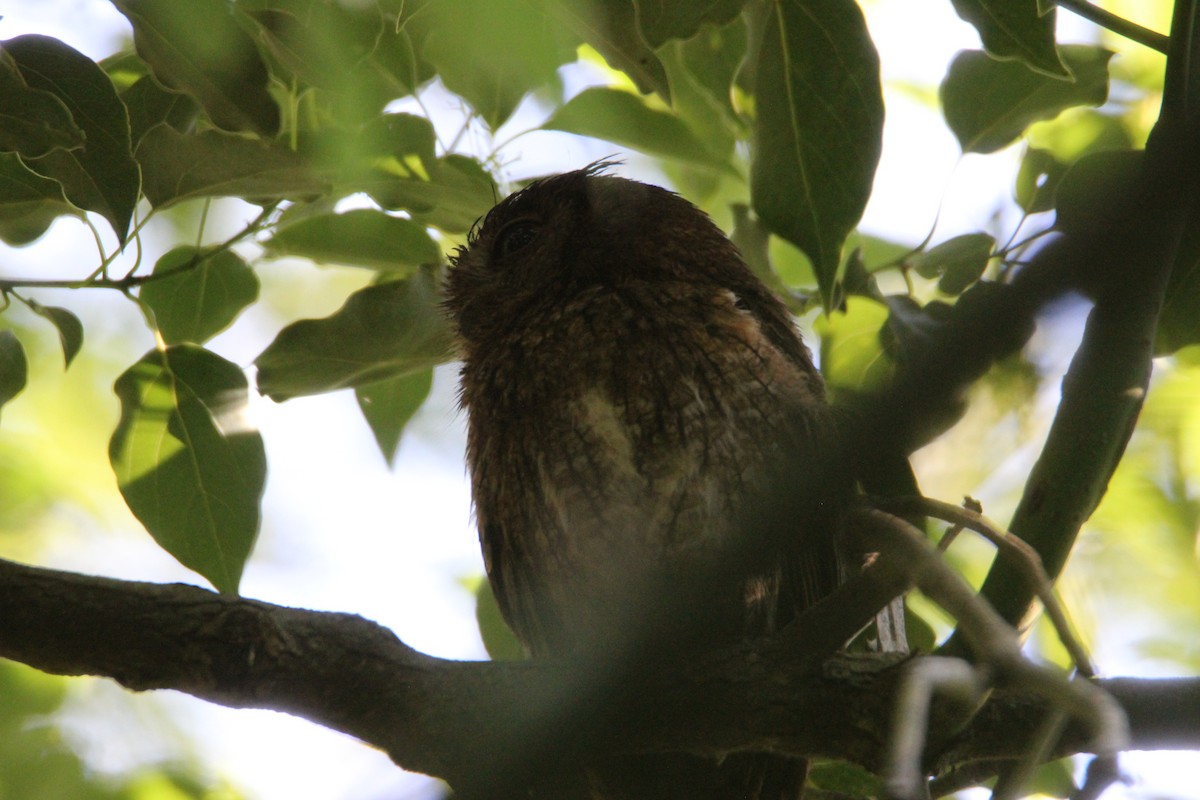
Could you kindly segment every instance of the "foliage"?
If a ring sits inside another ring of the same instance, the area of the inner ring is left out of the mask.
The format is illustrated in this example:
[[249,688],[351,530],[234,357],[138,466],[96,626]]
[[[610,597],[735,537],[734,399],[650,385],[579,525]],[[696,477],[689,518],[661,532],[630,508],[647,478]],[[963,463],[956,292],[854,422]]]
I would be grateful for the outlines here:
[[[883,382],[952,310],[1008,285],[1045,230],[1076,231],[1095,219],[1097,199],[1138,169],[1146,106],[1157,99],[1159,75],[1122,73],[1121,42],[1056,44],[1053,3],[953,0],[956,11],[977,29],[984,49],[960,53],[949,65],[939,93],[946,123],[965,154],[1024,148],[1013,192],[1023,214],[1018,223],[904,249],[855,231],[869,199],[883,141],[884,107],[878,55],[859,6],[850,0],[684,2],[511,0],[324,2],[320,0],[111,0],[131,26],[131,47],[98,62],[49,36],[25,35],[0,42],[0,239],[13,247],[34,247],[61,216],[92,226],[100,251],[94,263],[66,277],[5,276],[0,287],[11,322],[0,321],[0,406],[21,397],[42,335],[15,316],[23,306],[58,335],[65,367],[110,369],[122,410],[108,449],[124,500],[160,546],[223,592],[235,593],[261,524],[260,500],[267,471],[260,437],[248,420],[249,388],[243,371],[208,344],[261,300],[258,272],[273,259],[294,258],[362,268],[372,279],[329,317],[294,321],[258,349],[257,391],[277,401],[350,387],[386,458],[393,458],[405,424],[429,393],[431,369],[454,356],[438,293],[446,256],[502,193],[508,166],[493,140],[526,102],[541,117],[536,129],[599,138],[654,158],[696,202],[723,219],[733,207],[738,239],[751,265],[801,313],[820,307],[821,360],[835,401],[848,401]],[[1100,514],[1101,524],[1137,526],[1133,497],[1183,544],[1194,541],[1200,461],[1200,409],[1163,400],[1143,426]],[[112,290],[140,311],[154,348],[122,371],[88,352],[79,314],[37,299],[51,289]],[[1170,357],[1151,398],[1194,385],[1200,330],[1200,268],[1194,258],[1174,265],[1156,338],[1157,354]],[[935,434],[967,414],[943,445],[1023,413],[1038,385],[1034,353],[998,364]],[[459,132],[447,138],[419,108],[431,94],[454,97],[464,110]],[[926,487],[971,491],[990,470],[955,451],[956,481],[925,470]],[[225,208],[244,216],[242,230],[222,241],[208,241],[205,219]],[[606,83],[564,96],[564,68],[600,70]],[[479,619],[489,644],[511,655],[485,591]],[[1170,567],[1175,594],[1196,570],[1190,555]],[[847,790],[851,780],[828,768],[825,788]],[[1013,503],[1016,485],[996,494],[1002,507]],[[1102,571],[1115,565],[1085,556],[1084,563]],[[142,256],[169,242],[152,265]],[[1188,623],[1200,616],[1189,594]]]

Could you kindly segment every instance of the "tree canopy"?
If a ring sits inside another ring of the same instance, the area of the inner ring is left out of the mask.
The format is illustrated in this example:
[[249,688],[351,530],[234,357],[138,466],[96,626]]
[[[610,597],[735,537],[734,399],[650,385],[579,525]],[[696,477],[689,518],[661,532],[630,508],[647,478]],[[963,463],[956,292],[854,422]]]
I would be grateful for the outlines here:
[[[879,56],[883,4],[835,0],[723,0],[711,3],[577,0],[112,0],[124,33],[110,54],[97,60],[53,36],[30,32],[0,40],[0,498],[0,655],[54,675],[101,675],[134,690],[174,688],[226,706],[285,710],[381,748],[398,766],[447,779],[463,797],[502,796],[549,763],[633,750],[773,750],[821,758],[813,782],[841,796],[910,796],[924,773],[938,795],[999,778],[999,791],[1088,796],[1066,757],[1094,752],[1091,789],[1110,779],[1117,749],[1200,749],[1200,655],[1193,642],[1200,627],[1200,228],[1196,149],[1200,128],[1200,14],[1194,1],[1093,5],[1075,0],[951,0],[980,43],[952,57],[937,88],[891,78]],[[291,609],[238,595],[264,523],[263,494],[272,464],[255,420],[256,394],[286,406],[345,389],[388,464],[455,345],[439,301],[447,256],[497,200],[531,174],[511,153],[536,137],[540,149],[589,138],[669,184],[724,225],[754,270],[815,333],[821,368],[875,501],[855,521],[879,546],[881,561],[779,637],[722,653],[684,673],[652,674],[628,692],[596,665],[521,663],[485,587],[473,599],[493,664],[428,657],[361,617]],[[966,165],[989,158],[1013,165],[1011,198],[947,237],[932,216],[906,232],[863,231],[894,103],[938,110]],[[51,726],[28,727],[63,703],[64,682],[4,661],[0,797],[205,797],[237,793],[185,768],[146,769],[120,781],[97,781]],[[214,589],[120,581],[34,566],[66,516],[83,515],[102,537],[120,501],[160,548]],[[834,652],[893,595],[909,589],[909,635],[921,663]],[[1179,679],[1092,680],[1091,648],[1100,671],[1126,651]],[[891,725],[896,708],[925,713],[913,691],[956,690],[972,711],[935,701],[928,724]],[[1051,613],[1034,625],[1021,655],[1016,631],[1044,604]],[[68,229],[95,241],[95,251],[58,245]],[[905,48],[922,48],[922,18],[913,14]],[[1066,615],[1046,589],[1057,581]]]

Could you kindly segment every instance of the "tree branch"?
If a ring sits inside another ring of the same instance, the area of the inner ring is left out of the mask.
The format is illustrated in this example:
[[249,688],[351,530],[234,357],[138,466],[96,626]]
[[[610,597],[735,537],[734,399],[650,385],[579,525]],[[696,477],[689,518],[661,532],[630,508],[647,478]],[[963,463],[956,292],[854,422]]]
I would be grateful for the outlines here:
[[[756,641],[663,671],[645,681],[637,704],[606,707],[598,696],[590,712],[565,718],[555,711],[566,705],[579,709],[579,696],[597,676],[596,665],[548,662],[458,662],[429,657],[406,646],[386,629],[354,615],[301,610],[221,595],[192,586],[116,581],[0,561],[0,655],[55,674],[108,676],[133,690],[174,689],[229,707],[282,710],[351,735],[386,751],[398,765],[484,791],[480,768],[515,750],[536,753],[548,741],[570,740],[567,750],[594,756],[615,753],[678,750],[714,755],[744,750],[843,758],[876,770],[882,765],[885,730],[900,676],[896,658],[838,656],[817,668],[798,660],[789,638]],[[1135,748],[1200,748],[1200,679],[1161,681],[1121,679],[1100,682],[1129,714]],[[1046,711],[1045,704],[1029,693],[1000,691],[960,735],[934,730],[935,761],[940,766],[1019,757],[1027,734]],[[1084,748],[1090,732],[1073,725],[1060,746],[1065,753]]]
[[[1102,195],[1111,199],[1084,223],[1063,231],[1063,237],[1036,255],[1034,260],[1073,273],[1072,285],[1094,299],[1081,344],[1063,381],[1062,398],[1046,443],[1032,471],[1009,529],[1037,551],[1050,578],[1056,578],[1064,564],[1082,525],[1100,502],[1133,430],[1149,384],[1158,320],[1173,267],[1194,264],[1194,243],[1183,237],[1200,212],[1200,173],[1193,145],[1200,127],[1194,96],[1200,93],[1200,82],[1192,63],[1198,37],[1195,4],[1181,0],[1175,9],[1162,112],[1146,148],[1139,175],[1107,188]],[[1019,625],[1031,610],[1033,594],[1011,563],[997,559],[980,590],[1008,622]],[[945,649],[950,654],[963,655],[962,641],[956,636]]]
[[1168,52],[1169,37],[1116,15],[1085,0],[1057,0],[1057,5],[1075,13],[1079,16],[1130,40],[1164,54]]

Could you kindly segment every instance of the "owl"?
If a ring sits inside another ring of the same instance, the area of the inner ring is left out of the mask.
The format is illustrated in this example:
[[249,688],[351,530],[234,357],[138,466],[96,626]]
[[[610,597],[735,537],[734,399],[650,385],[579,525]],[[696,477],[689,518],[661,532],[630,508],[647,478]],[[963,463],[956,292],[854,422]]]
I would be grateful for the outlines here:
[[[623,660],[646,653],[675,659],[771,632],[836,587],[840,569],[834,529],[847,484],[814,466],[835,458],[834,423],[819,374],[786,308],[750,270],[736,248],[707,215],[671,191],[613,175],[603,163],[534,182],[496,205],[453,257],[446,285],[446,306],[455,323],[462,353],[461,402],[468,419],[468,460],[478,529],[489,581],[504,618],[532,656]],[[776,756],[732,755],[719,764],[688,755],[654,754],[587,769],[577,788],[544,795],[636,799],[797,797],[804,779],[803,763]],[[779,498],[802,498],[774,514]]]

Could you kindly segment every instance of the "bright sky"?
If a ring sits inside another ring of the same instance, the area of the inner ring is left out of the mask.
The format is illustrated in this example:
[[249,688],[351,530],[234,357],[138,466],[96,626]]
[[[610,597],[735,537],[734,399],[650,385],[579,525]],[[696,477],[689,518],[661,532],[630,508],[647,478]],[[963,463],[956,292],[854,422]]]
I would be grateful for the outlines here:
[[[454,410],[454,369],[438,371],[433,396],[406,434],[394,472],[386,469],[349,392],[274,405],[262,400],[255,409],[267,445],[270,468],[263,534],[243,581],[243,594],[276,603],[358,613],[390,627],[408,644],[437,656],[472,659],[484,656],[474,623],[472,600],[459,582],[482,574],[462,463],[463,421]],[[282,714],[225,710],[172,692],[136,699],[107,681],[78,681],[69,715],[78,740],[99,769],[117,769],[149,759],[175,757],[181,737],[197,736],[203,762],[258,800],[310,797],[363,800],[430,797],[427,778],[401,775],[385,757],[343,736]],[[910,242],[921,238],[942,204],[939,238],[979,229],[1009,192],[1018,154],[958,159],[958,147],[934,110],[900,93],[890,92],[884,154],[864,228]],[[870,21],[888,78],[935,87],[956,50],[979,46],[973,30],[956,18],[945,0],[883,0],[870,4]],[[0,1],[0,39],[33,32],[55,36],[97,59],[120,45],[125,20],[104,0]],[[55,565],[137,579],[198,582],[140,532],[129,535],[102,534],[65,543],[52,557]],[[1200,798],[1193,775],[1200,774],[1200,758],[1193,754],[1129,756],[1122,763],[1144,783],[1105,795],[1107,799],[1151,797]],[[613,146],[556,133],[519,138],[507,152],[518,176],[572,168],[613,153]],[[3,256],[8,274],[29,274],[36,263],[76,263],[94,252],[89,234],[69,222],[54,228],[54,241]],[[271,335],[252,321],[219,338],[214,346],[237,363],[248,364]],[[542,112],[527,103],[505,132],[541,122]],[[431,95],[427,101],[453,130],[457,106]],[[621,172],[645,178],[636,155]],[[572,84],[592,80],[581,72],[568,78]],[[1135,661],[1120,668],[1136,672]]]

